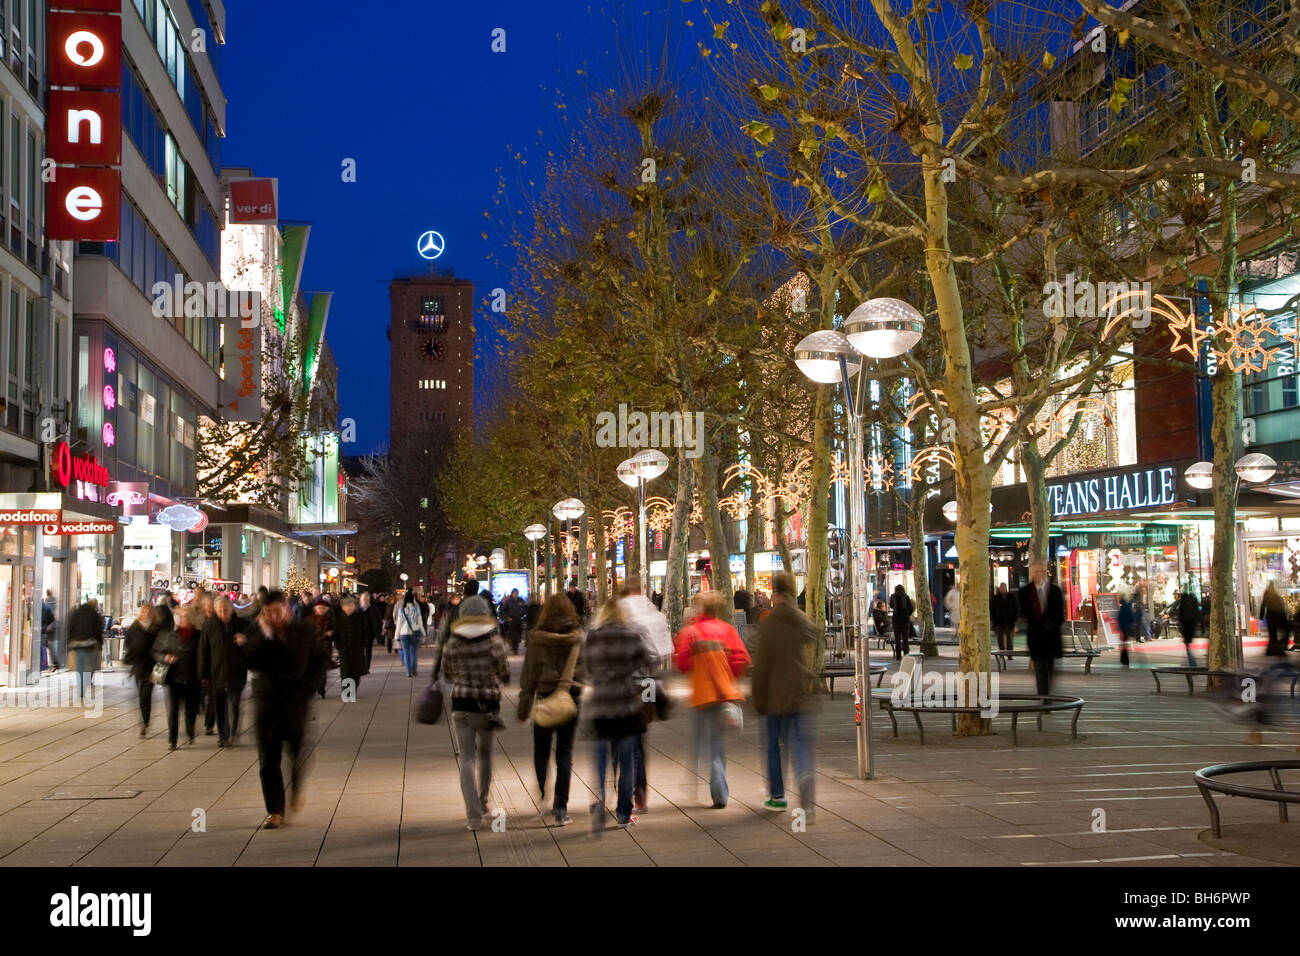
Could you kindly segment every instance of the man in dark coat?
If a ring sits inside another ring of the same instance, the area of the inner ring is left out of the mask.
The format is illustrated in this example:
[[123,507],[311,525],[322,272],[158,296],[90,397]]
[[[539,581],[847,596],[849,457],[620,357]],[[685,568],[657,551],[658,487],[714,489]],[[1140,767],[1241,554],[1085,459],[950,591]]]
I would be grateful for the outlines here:
[[1199,627],[1201,616],[1201,605],[1196,596],[1192,594],[1189,587],[1182,592],[1177,607],[1177,615],[1184,645],[1188,660],[1188,666],[1195,666],[1191,645]]
[[1015,633],[1020,612],[1020,606],[1015,595],[1009,592],[1008,585],[1004,582],[998,585],[997,591],[991,598],[991,619],[998,641],[998,648],[1004,650],[1013,650]]
[[294,810],[301,804],[304,767],[302,748],[312,693],[321,685],[327,665],[315,633],[303,623],[292,619],[283,592],[270,591],[256,626],[248,640],[248,666],[254,673],[253,696],[256,706],[261,783],[268,817],[264,824],[269,830],[283,825],[286,799],[281,763],[284,745],[288,745],[292,766],[292,785]]
[[512,589],[511,593],[503,600],[500,606],[500,614],[503,637],[510,646],[512,654],[517,654],[522,635],[525,609],[525,605],[517,589]]
[[568,598],[573,605],[576,613],[580,621],[585,623],[587,619],[587,604],[585,595],[579,590],[576,579],[572,579],[569,584],[567,595]]
[[213,698],[219,747],[231,746],[237,736],[240,699],[247,679],[247,667],[245,659],[245,646],[238,643],[238,638],[245,635],[246,623],[235,615],[232,602],[224,595],[214,601],[214,614],[203,624],[199,645],[199,679]]
[[73,611],[68,620],[68,647],[75,658],[78,677],[79,696],[84,700],[88,681],[93,687],[93,674],[100,669],[104,631],[104,618],[99,614],[97,598],[91,597]]
[[370,642],[370,627],[367,615],[359,609],[356,598],[351,595],[342,597],[339,611],[335,613],[333,625],[333,640],[338,656],[342,701],[355,703],[359,689],[359,682],[366,670],[365,651]]
[[814,772],[812,762],[811,717],[808,711],[808,649],[816,644],[817,633],[814,623],[797,608],[794,577],[788,572],[778,572],[773,577],[773,610],[758,624],[758,636],[753,656],[752,693],[755,710],[765,717],[767,745],[767,774],[771,795],[764,805],[769,809],[784,810],[786,805],[783,775],[782,749],[793,753],[798,788],[806,822],[812,823],[814,808]]
[[1049,579],[1046,563],[1036,560],[1030,567],[1030,583],[1020,589],[1018,599],[1021,614],[1027,619],[1026,635],[1029,653],[1034,667],[1038,694],[1049,695],[1054,661],[1063,655],[1061,629],[1065,618],[1064,599],[1060,588]]

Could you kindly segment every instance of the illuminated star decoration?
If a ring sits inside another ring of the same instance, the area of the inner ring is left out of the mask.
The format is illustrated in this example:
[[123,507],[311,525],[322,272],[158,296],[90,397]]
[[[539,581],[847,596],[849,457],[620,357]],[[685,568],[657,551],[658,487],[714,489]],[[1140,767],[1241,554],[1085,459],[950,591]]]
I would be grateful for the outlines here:
[[1193,358],[1199,358],[1201,344],[1212,333],[1201,329],[1194,314],[1183,314],[1176,304],[1161,294],[1152,295],[1148,306],[1145,293],[1137,290],[1125,290],[1114,296],[1103,308],[1108,314],[1118,305],[1124,304],[1110,320],[1103,331],[1102,337],[1107,339],[1115,327],[1128,317],[1148,311],[1165,319],[1174,341],[1170,348],[1171,353],[1176,354],[1180,351],[1185,351]]
[[1215,328],[1215,338],[1226,337],[1227,347],[1221,351],[1216,346],[1215,353],[1234,373],[1245,372],[1262,373],[1281,351],[1281,347],[1270,347],[1266,345],[1268,334],[1275,333],[1271,321],[1252,307],[1233,305]]

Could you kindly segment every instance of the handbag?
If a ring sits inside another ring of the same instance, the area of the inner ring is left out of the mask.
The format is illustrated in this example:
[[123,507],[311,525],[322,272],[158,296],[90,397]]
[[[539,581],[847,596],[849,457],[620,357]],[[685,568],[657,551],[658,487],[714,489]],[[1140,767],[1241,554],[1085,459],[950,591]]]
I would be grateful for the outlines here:
[[416,717],[417,721],[424,724],[436,724],[442,715],[444,707],[444,697],[439,677],[436,674],[422,694],[417,704]]
[[647,725],[654,720],[667,721],[671,712],[671,701],[667,693],[666,688],[661,680],[655,678],[653,698],[642,705],[642,717]]
[[538,697],[535,702],[532,715],[533,722],[542,727],[556,727],[567,723],[575,718],[577,713],[577,705],[570,691],[572,684],[572,678],[580,648],[579,642],[575,641],[558,684],[552,692],[544,697]]
[[170,669],[170,665],[165,663],[155,663],[150,678],[152,684],[159,685],[165,684]]

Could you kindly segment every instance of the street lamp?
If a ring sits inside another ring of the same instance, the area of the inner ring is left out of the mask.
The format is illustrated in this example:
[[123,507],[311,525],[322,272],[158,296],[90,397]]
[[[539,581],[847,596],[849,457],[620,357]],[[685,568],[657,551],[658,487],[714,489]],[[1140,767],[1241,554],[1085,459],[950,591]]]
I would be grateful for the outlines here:
[[669,460],[665,454],[655,449],[645,449],[620,464],[617,469],[617,476],[623,483],[638,490],[638,536],[637,551],[640,561],[640,573],[641,591],[643,595],[649,597],[648,554],[647,540],[648,534],[644,490],[645,483],[662,475],[669,466]]
[[943,516],[950,522],[956,523],[958,518],[958,503],[954,500],[943,505],[942,510]]
[[[580,519],[585,512],[585,504],[577,498],[570,497],[557,502],[553,507],[552,511],[556,518],[565,522],[565,532],[571,537],[571,529],[568,523],[572,520]],[[569,579],[570,571],[566,547],[566,567],[565,578]],[[580,540],[578,544],[580,548],[582,544]]]
[[863,432],[862,422],[866,389],[861,381],[855,395],[851,379],[862,369],[864,355],[877,359],[898,357],[913,347],[924,332],[924,316],[902,300],[882,298],[864,301],[846,318],[843,332],[822,329],[803,338],[795,348],[794,361],[807,378],[821,384],[840,383],[844,390],[844,401],[848,422],[846,450],[850,462],[849,523],[852,551],[850,582],[853,596],[855,703],[859,780],[874,777],[871,747],[871,698],[866,676],[867,651],[862,629],[869,616],[866,561],[867,545],[862,510],[865,492]]
[[[537,542],[543,538],[546,534],[546,528],[540,524],[535,523],[526,527],[522,532],[526,539],[530,541],[532,546],[532,567],[534,576],[536,576],[538,564],[537,553]],[[536,588],[539,594],[541,590],[539,581]]]

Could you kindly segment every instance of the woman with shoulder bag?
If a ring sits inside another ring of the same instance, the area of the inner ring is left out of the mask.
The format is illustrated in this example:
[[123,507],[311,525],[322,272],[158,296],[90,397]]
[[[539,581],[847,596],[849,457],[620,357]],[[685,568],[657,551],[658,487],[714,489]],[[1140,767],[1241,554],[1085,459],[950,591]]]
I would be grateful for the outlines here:
[[[572,823],[567,808],[572,770],[572,759],[583,673],[581,654],[583,634],[572,602],[564,594],[553,594],[546,601],[530,632],[521,671],[517,715],[520,721],[533,720],[534,763],[540,792],[544,799],[553,737],[555,742],[556,775],[552,810],[555,824],[562,827]],[[561,693],[572,699],[571,707],[564,703]]]
[[408,589],[400,602],[395,604],[393,616],[395,631],[395,638],[398,643],[402,661],[410,678],[416,676],[419,647],[426,633],[425,615],[413,589]]
[[161,630],[162,616],[160,610],[146,602],[140,605],[136,618],[126,632],[124,663],[128,663],[137,685],[141,718],[140,737],[146,737],[151,714],[153,689],[152,674],[154,666],[153,647]]
[[179,732],[179,709],[184,704],[186,732],[190,745],[194,743],[198,708],[201,690],[197,670],[197,655],[199,632],[191,623],[193,610],[189,605],[175,609],[175,628],[159,636],[153,647],[154,662],[168,666],[163,682],[167,689],[167,711],[169,746],[174,751],[177,747]]

